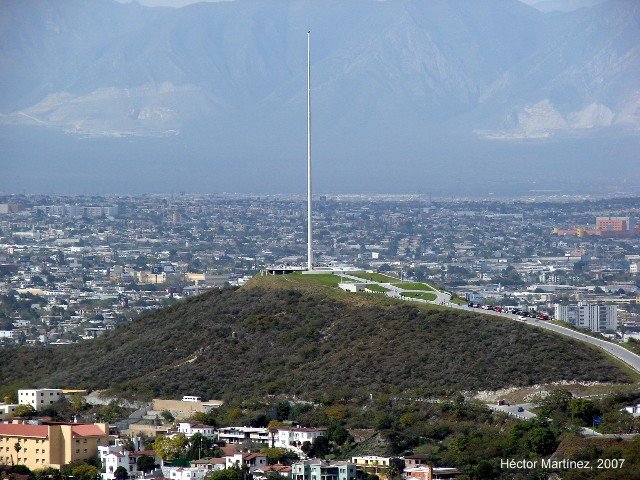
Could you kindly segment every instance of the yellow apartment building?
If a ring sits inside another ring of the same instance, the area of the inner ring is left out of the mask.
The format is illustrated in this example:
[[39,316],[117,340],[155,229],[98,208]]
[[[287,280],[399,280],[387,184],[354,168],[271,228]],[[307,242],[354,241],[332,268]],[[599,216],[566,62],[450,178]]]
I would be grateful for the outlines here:
[[57,469],[76,460],[86,460],[98,455],[98,446],[109,446],[109,425],[104,423],[88,424],[54,423],[35,425],[20,423],[0,423],[0,464],[11,465],[26,465],[30,470],[52,467]]

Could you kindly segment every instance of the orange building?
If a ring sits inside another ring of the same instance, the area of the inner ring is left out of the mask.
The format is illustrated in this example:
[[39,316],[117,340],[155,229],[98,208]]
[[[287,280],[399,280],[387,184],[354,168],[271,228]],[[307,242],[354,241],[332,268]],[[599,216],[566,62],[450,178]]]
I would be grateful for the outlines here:
[[632,229],[631,224],[630,217],[610,217],[596,217],[596,229],[600,231],[615,234],[627,234],[631,233]]

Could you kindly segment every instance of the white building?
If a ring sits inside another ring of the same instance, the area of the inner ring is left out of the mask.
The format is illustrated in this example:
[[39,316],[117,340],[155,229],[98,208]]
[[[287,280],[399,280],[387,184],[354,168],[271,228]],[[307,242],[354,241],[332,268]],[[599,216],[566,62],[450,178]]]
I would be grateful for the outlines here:
[[301,447],[306,442],[313,443],[315,439],[321,436],[326,436],[326,428],[315,428],[293,427],[278,427],[274,434],[272,447],[276,447],[293,450],[297,453],[302,453]]
[[63,394],[62,389],[20,389],[18,392],[18,403],[21,405],[32,405],[36,411],[42,408],[57,402],[62,398]]
[[231,468],[235,466],[241,468],[247,467],[250,472],[259,469],[267,467],[267,458],[265,454],[259,453],[235,453],[237,454],[225,456],[225,468]]
[[10,404],[0,403],[0,420],[2,420],[11,416],[15,410],[18,405],[19,404]]
[[156,457],[155,451],[151,450],[147,451],[117,451],[106,454],[103,458],[103,463],[105,471],[102,475],[104,480],[115,480],[115,472],[119,466],[126,469],[130,477],[134,476],[138,473],[137,464],[137,459],[141,456],[145,455],[154,458],[157,464],[160,464],[160,459]]
[[617,330],[617,305],[593,304],[584,302],[580,302],[576,305],[562,305],[556,304],[554,307],[554,316],[557,320],[566,322],[580,328],[584,328],[594,332],[614,331]]
[[266,444],[264,445],[269,445],[271,436],[267,428],[253,427],[223,427],[218,430],[218,440],[223,441],[228,444],[236,444],[248,442]]
[[204,437],[215,438],[216,436],[216,431],[214,427],[202,424],[185,422],[178,423],[178,432],[184,434],[188,438],[190,438],[197,433],[198,433]]
[[167,477],[171,480],[201,480],[210,473],[210,470],[197,468],[172,467],[168,469],[169,473]]

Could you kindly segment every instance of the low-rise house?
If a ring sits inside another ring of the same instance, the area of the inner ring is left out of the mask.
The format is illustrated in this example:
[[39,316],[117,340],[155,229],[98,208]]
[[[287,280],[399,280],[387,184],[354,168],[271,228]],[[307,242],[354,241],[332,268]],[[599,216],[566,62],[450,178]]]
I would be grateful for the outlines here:
[[446,480],[455,478],[461,475],[460,471],[454,468],[438,467],[434,467],[431,465],[424,465],[422,466],[409,468],[405,468],[403,476],[406,480]]
[[269,445],[271,437],[270,433],[267,428],[253,427],[223,427],[218,430],[218,440],[226,442],[228,444],[236,444],[249,442]]
[[176,467],[171,467],[167,469],[168,475],[165,473],[166,478],[173,480],[201,480],[211,472],[205,469],[194,468]]
[[247,468],[251,472],[259,468],[267,467],[267,458],[265,454],[259,453],[237,453],[230,456],[224,456],[225,460],[226,468],[231,468],[236,466],[242,469]]
[[217,458],[213,457],[211,458],[195,460],[190,462],[191,467],[211,471],[225,470],[226,466],[226,458]]
[[138,458],[144,455],[152,457],[158,465],[161,461],[156,455],[155,451],[151,450],[146,451],[131,451],[113,452],[105,455],[103,463],[105,472],[101,474],[104,480],[115,480],[115,472],[119,466],[126,469],[130,477],[134,476],[138,473],[137,462]]
[[291,479],[296,480],[355,480],[356,476],[356,467],[353,463],[345,461],[331,461],[316,459],[310,459],[294,463],[292,467]]
[[197,433],[198,433],[204,437],[213,438],[217,436],[216,432],[215,427],[197,423],[182,422],[178,424],[178,432],[184,434],[188,438],[190,438]]
[[11,417],[13,413],[18,406],[18,404],[10,404],[0,403],[0,420]]
[[272,475],[278,475],[289,478],[291,477],[292,470],[291,466],[279,464],[269,465],[265,467],[259,468],[252,472],[254,478],[267,478]]
[[287,427],[277,427],[277,429],[272,429],[273,440],[272,445],[274,447],[293,450],[297,453],[302,453],[301,447],[306,442],[313,443],[315,439],[321,436],[326,436],[327,428],[321,428]]
[[422,454],[416,454],[404,457],[405,463],[405,470],[425,465],[429,465],[428,455]]
[[357,469],[372,475],[377,475],[381,477],[387,477],[391,463],[393,457],[385,457],[370,455],[366,456],[352,457],[351,461],[355,464]]

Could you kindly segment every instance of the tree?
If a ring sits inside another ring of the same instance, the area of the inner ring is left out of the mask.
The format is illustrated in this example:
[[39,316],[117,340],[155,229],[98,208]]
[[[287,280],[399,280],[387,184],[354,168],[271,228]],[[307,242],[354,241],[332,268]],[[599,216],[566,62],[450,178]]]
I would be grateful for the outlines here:
[[26,405],[21,405],[17,406],[14,412],[14,416],[19,417],[30,417],[36,415],[36,411],[33,406],[29,404],[24,404]]
[[574,396],[569,391],[562,389],[557,389],[550,392],[541,402],[540,406],[541,414],[544,416],[556,416],[559,414],[567,414],[569,403]]
[[83,463],[76,466],[71,469],[71,474],[75,480],[100,480],[101,476],[98,468],[92,465],[85,463]]
[[18,457],[19,453],[22,449],[22,447],[19,442],[16,442],[13,447],[16,452],[16,458]]
[[340,446],[344,445],[347,441],[352,440],[352,438],[348,431],[341,425],[336,425],[332,426],[329,426],[327,433],[328,439]]
[[196,433],[189,439],[186,454],[186,459],[192,460],[199,459],[203,457],[208,457],[212,455],[214,448],[214,444],[212,440],[208,437],[203,436],[199,433]]
[[302,450],[308,457],[315,458],[322,458],[330,452],[331,448],[329,440],[326,436],[319,436],[314,439],[313,443],[307,444],[309,442],[304,442],[302,446]]
[[282,448],[275,447],[273,448],[262,448],[260,452],[266,455],[268,464],[270,465],[278,463],[284,464],[288,464],[294,461],[299,460],[299,456],[293,451]]
[[281,402],[277,404],[276,409],[276,414],[277,420],[281,421],[286,420],[288,419],[291,412],[291,407],[290,403],[285,401],[286,402]]
[[166,410],[162,410],[161,413],[162,418],[168,423],[173,423],[175,420],[174,416],[172,415],[170,411]]
[[249,475],[245,476],[242,470],[237,466],[235,466],[230,468],[213,472],[205,477],[205,480],[251,480]]
[[160,435],[158,436],[153,444],[153,450],[164,460],[170,461],[178,458],[183,455],[188,442],[184,434],[178,434],[172,438]]
[[148,455],[140,455],[136,462],[136,466],[139,471],[146,473],[155,470],[156,466],[155,459]]
[[114,476],[116,480],[126,480],[130,477],[126,468],[122,466],[118,466],[114,473]]
[[589,400],[577,398],[573,398],[569,401],[568,410],[568,414],[570,418],[578,421],[582,425],[591,425],[593,418],[597,415],[597,410],[593,402]]
[[31,471],[27,466],[23,465],[16,465],[12,467],[11,468],[11,473],[23,475],[31,475]]

